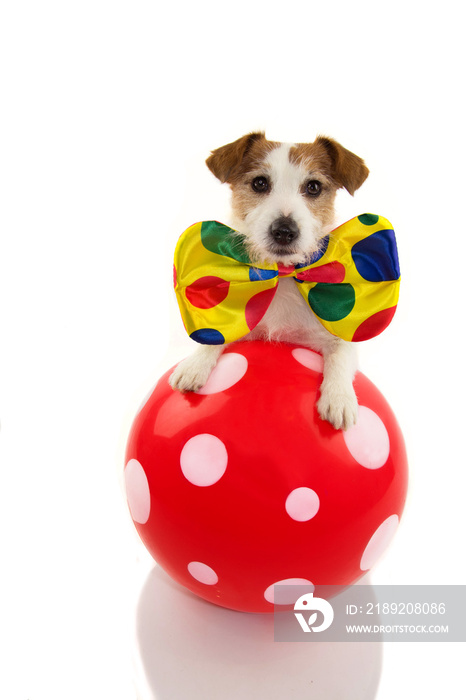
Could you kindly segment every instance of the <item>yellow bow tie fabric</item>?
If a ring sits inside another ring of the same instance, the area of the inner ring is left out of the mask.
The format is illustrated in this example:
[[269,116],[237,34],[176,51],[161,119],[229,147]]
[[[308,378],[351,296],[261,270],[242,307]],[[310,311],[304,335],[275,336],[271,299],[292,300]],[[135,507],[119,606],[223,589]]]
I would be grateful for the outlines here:
[[185,327],[190,337],[201,344],[215,345],[233,342],[248,334],[261,321],[272,301],[281,277],[293,277],[300,292],[313,312],[325,328],[333,334],[347,341],[362,341],[380,334],[391,323],[398,301],[400,275],[395,235],[390,222],[382,217],[371,214],[363,214],[334,229],[321,243],[321,248],[308,259],[305,264],[287,268],[277,264],[253,264],[248,256],[243,235],[216,221],[200,222],[187,229],[180,238],[175,250],[174,273],[175,292]]

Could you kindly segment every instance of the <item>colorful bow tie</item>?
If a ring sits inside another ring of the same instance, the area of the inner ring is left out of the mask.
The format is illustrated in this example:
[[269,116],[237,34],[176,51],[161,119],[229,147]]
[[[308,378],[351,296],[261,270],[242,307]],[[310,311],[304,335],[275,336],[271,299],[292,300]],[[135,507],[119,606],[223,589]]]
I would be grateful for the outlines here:
[[374,337],[383,331],[393,318],[398,300],[400,275],[395,237],[391,224],[384,218],[371,214],[364,214],[341,225],[321,241],[321,249],[307,260],[305,264],[287,268],[276,264],[259,265],[251,263],[241,234],[216,221],[199,222],[185,231],[179,239],[175,253],[175,291],[185,327],[190,337],[199,343],[211,345],[229,343],[246,335],[260,322],[272,301],[281,277],[293,277],[300,292],[313,312],[328,331],[344,340],[361,341]]

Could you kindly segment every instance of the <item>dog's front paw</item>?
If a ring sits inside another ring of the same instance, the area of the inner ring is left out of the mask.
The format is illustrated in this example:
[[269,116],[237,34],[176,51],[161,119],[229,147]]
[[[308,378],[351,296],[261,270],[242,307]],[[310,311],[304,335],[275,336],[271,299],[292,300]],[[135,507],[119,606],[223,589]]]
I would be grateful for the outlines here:
[[321,397],[317,403],[317,407],[320,417],[332,424],[335,429],[342,429],[346,430],[353,426],[357,421],[358,413],[358,404],[356,395],[353,388],[345,392],[327,387],[322,390]]
[[200,362],[194,355],[185,359],[177,366],[169,378],[169,382],[172,388],[181,392],[194,392],[200,390],[206,383],[210,375],[212,368],[204,362]]

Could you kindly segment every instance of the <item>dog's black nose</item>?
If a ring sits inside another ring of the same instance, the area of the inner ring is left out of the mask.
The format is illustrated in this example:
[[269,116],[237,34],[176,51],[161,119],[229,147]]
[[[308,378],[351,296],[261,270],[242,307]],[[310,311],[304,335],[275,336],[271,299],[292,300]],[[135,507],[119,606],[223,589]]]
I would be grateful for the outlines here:
[[298,237],[299,231],[297,224],[291,217],[280,217],[271,224],[270,231],[271,235],[275,242],[281,245],[289,245]]

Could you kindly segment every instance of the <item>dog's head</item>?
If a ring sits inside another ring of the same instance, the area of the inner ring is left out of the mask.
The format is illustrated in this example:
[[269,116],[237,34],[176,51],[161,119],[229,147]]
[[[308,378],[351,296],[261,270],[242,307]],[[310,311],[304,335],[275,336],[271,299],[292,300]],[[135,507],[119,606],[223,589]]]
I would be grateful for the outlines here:
[[263,132],[246,135],[234,142],[214,150],[206,161],[208,167],[221,182],[229,184],[232,190],[233,225],[244,237],[252,260],[279,262],[286,265],[303,263],[315,252],[319,250],[320,243],[333,227],[335,194],[339,188],[345,188],[351,195],[362,185],[369,173],[364,161],[332,139],[320,136],[312,143],[285,144],[267,140]]

